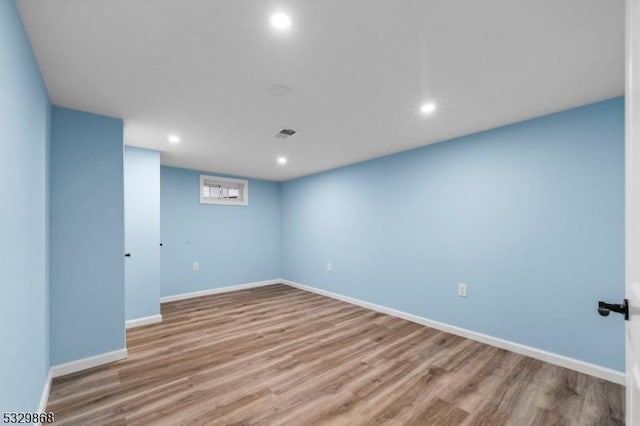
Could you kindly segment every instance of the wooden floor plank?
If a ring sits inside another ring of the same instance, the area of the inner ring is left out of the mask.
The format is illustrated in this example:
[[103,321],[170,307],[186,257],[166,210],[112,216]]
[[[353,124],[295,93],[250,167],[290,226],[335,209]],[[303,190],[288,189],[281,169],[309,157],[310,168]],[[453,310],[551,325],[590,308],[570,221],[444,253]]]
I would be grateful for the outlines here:
[[276,425],[531,425],[619,425],[624,423],[624,390],[621,386],[543,362],[329,298],[283,285],[270,286],[166,303],[162,305],[163,322],[127,330],[128,359],[53,380],[47,409],[56,413],[56,424],[173,425],[211,424]]

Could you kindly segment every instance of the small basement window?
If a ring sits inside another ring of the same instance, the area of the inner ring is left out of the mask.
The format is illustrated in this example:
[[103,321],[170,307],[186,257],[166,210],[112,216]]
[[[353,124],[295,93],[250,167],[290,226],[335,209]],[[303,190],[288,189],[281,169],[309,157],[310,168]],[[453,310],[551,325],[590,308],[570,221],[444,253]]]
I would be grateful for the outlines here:
[[207,204],[240,205],[244,206],[248,205],[248,180],[211,176],[200,175],[200,204]]

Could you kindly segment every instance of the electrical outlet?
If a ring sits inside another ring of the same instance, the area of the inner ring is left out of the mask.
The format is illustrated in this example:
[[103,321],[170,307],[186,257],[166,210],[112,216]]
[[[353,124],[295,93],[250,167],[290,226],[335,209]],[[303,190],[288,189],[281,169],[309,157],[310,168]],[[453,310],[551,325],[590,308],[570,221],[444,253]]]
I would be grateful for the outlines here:
[[327,271],[330,272],[332,271],[332,266],[331,262],[328,262],[326,266]]
[[465,297],[467,297],[467,284],[463,283],[458,283],[458,296]]
[[193,262],[193,263],[192,267],[193,271],[199,271],[199,263],[197,262]]

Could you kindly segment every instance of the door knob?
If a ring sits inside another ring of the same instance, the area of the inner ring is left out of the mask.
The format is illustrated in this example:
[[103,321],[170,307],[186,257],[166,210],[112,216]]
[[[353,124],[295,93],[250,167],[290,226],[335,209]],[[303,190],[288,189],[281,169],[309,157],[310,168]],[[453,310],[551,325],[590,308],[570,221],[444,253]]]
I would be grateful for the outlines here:
[[131,257],[131,253],[125,253],[125,257]]
[[629,320],[628,304],[628,300],[624,299],[623,303],[619,304],[612,304],[601,301],[598,302],[598,309],[597,307],[598,313],[602,316],[608,316],[611,311],[624,315],[625,320]]

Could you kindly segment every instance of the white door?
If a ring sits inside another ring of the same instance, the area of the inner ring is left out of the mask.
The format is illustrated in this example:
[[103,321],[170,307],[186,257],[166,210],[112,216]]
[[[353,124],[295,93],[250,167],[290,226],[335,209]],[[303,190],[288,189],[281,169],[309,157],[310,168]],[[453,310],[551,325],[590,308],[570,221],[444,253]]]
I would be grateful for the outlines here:
[[124,156],[124,166],[125,232],[125,242],[126,252],[130,254],[125,263],[125,319],[129,321],[158,316],[160,312],[160,168],[160,152],[126,146]]
[[628,426],[640,426],[640,0],[626,0],[626,76],[625,157],[626,161],[625,190],[625,236],[626,240],[625,259],[625,278],[626,294],[629,304],[629,319],[626,323],[626,420]]

